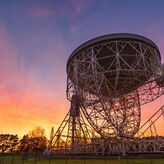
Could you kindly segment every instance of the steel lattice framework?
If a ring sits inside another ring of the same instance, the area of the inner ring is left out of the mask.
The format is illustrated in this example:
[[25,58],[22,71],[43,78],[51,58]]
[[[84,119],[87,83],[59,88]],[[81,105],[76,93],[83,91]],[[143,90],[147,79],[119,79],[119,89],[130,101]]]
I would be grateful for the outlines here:
[[[83,147],[85,147],[86,143],[90,144],[92,143],[92,139],[85,136],[91,134],[93,129],[102,140],[109,140],[113,138],[117,139],[126,138],[132,138],[138,131],[140,126],[141,112],[141,106],[154,100],[161,96],[164,92],[164,75],[163,67],[161,63],[160,53],[155,43],[145,37],[133,34],[111,34],[109,35],[101,36],[91,40],[83,44],[73,51],[67,62],[67,72],[68,76],[67,81],[67,97],[71,104],[71,108],[68,115],[68,119],[64,119],[65,124],[67,124],[67,139],[65,146],[70,148],[72,150],[76,148],[81,139],[86,141]],[[60,134],[54,136],[61,137],[65,127],[62,123],[59,129],[61,129]],[[49,145],[45,152],[49,152],[54,148]],[[99,140],[95,140],[97,145]],[[68,139],[70,144],[67,144]],[[54,144],[55,147],[56,142]]]
[[[94,44],[88,44],[79,50],[75,50],[75,51],[68,61],[67,68],[68,77],[67,88],[67,96],[70,101],[74,94],[78,95],[81,109],[91,126],[103,137],[112,137],[116,136],[123,137],[132,137],[137,132],[140,125],[140,106],[152,101],[163,94],[163,90],[158,83],[160,80],[162,73],[162,66],[158,49],[149,40],[147,42],[141,38],[137,40],[133,35],[121,34],[121,38],[111,38],[105,41],[103,39],[105,36],[101,37],[101,41],[95,41],[99,39],[95,39]],[[120,34],[116,35],[120,37]]]

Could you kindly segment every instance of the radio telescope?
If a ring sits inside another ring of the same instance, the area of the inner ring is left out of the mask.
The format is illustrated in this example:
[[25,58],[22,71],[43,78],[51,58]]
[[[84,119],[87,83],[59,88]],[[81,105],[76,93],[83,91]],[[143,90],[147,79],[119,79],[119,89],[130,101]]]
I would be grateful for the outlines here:
[[103,138],[131,138],[139,131],[141,116],[141,106],[154,100],[161,96],[164,92],[164,73],[159,50],[155,43],[150,40],[149,39],[139,35],[123,33],[118,33],[116,34],[111,34],[98,37],[86,42],[73,51],[67,62],[67,97],[71,104],[71,108],[69,112],[60,127],[61,134],[64,130],[66,122],[68,124],[67,138],[69,138],[70,145],[74,145],[75,139],[79,136],[78,132],[83,133],[83,137],[85,138],[85,133],[88,123],[92,129]]
[[113,34],[98,37],[83,44],[74,51],[69,58],[67,64],[68,83],[67,84],[68,91],[67,92],[68,98],[71,102],[72,95],[77,95],[78,100],[81,109],[91,126],[100,134],[105,137],[117,136],[124,137],[132,137],[137,132],[140,125],[140,106],[153,100],[160,96],[164,91],[159,88],[158,81],[160,84],[160,79],[163,71],[159,51],[156,45],[150,40],[142,36],[131,34]]

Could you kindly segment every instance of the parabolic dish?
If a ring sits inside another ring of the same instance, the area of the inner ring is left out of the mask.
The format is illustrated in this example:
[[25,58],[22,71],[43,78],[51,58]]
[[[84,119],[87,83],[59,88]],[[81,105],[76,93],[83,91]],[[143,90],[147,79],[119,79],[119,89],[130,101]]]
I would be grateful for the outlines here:
[[[67,62],[67,72],[68,76],[73,83],[78,83],[78,87],[85,89],[89,92],[96,95],[94,88],[87,88],[94,83],[94,78],[96,74],[97,81],[101,83],[101,77],[104,76],[106,80],[102,82],[102,86],[105,86],[105,82],[109,85],[106,87],[101,87],[100,90],[101,94],[106,97],[109,97],[109,92],[106,90],[110,90],[110,96],[114,97],[125,94],[136,89],[141,86],[152,77],[159,74],[160,66],[160,61],[161,59],[159,50],[155,43],[149,39],[140,35],[124,33],[119,33],[115,34],[111,34],[98,37],[88,41],[76,48],[70,56]],[[75,80],[75,77],[73,77],[73,72],[75,68],[75,62],[77,64],[76,68],[78,73],[77,75],[78,81]]]

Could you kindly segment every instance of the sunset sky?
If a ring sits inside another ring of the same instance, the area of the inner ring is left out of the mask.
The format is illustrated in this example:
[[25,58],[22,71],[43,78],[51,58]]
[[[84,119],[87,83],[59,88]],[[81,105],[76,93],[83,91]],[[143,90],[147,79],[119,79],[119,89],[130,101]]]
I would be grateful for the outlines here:
[[[46,129],[47,138],[53,125],[56,129],[63,119],[68,111],[70,105],[66,97],[66,63],[69,56],[76,47],[86,41],[97,36],[105,34],[125,32],[126,33],[134,33],[146,36],[155,42],[158,46],[160,50],[163,63],[164,59],[164,0],[153,0],[0,0],[0,89],[0,133],[4,133],[17,134],[21,137],[35,127],[40,126]],[[142,108],[142,121],[144,121],[152,115],[159,107],[163,105],[164,100],[164,96],[158,100]],[[164,136],[164,121],[161,119],[157,125],[158,133]]]

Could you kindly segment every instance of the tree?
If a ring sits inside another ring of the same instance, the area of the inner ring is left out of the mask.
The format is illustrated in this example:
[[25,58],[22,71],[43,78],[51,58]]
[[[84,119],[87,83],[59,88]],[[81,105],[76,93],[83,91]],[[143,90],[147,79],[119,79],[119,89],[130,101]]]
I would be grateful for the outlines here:
[[54,127],[52,126],[50,134],[50,143],[54,135]]
[[18,136],[16,135],[5,134],[1,134],[0,137],[0,152],[7,153],[8,153],[12,152],[17,151],[18,147]]
[[50,143],[52,147],[53,144],[53,141],[52,141],[54,134],[54,127],[52,126],[50,134],[50,136],[49,145]]
[[40,137],[45,137],[45,129],[41,127],[36,127],[36,128],[29,132],[28,136],[31,138]]
[[46,148],[47,142],[47,138],[45,136],[45,129],[41,127],[36,127],[36,128],[30,131],[29,134],[23,136],[23,137],[20,141],[20,147],[19,151],[24,153],[25,152],[29,152],[42,153]]
[[32,148],[32,146],[30,146],[30,144],[28,134],[26,135],[24,135],[22,139],[19,141],[20,147],[19,148],[19,152],[24,152],[22,153],[26,152],[30,152],[30,148]]
[[31,152],[36,153],[42,153],[46,148],[47,138],[45,137],[31,137],[31,139],[28,135],[24,135],[22,139],[20,141],[20,147],[19,151],[23,153]]

